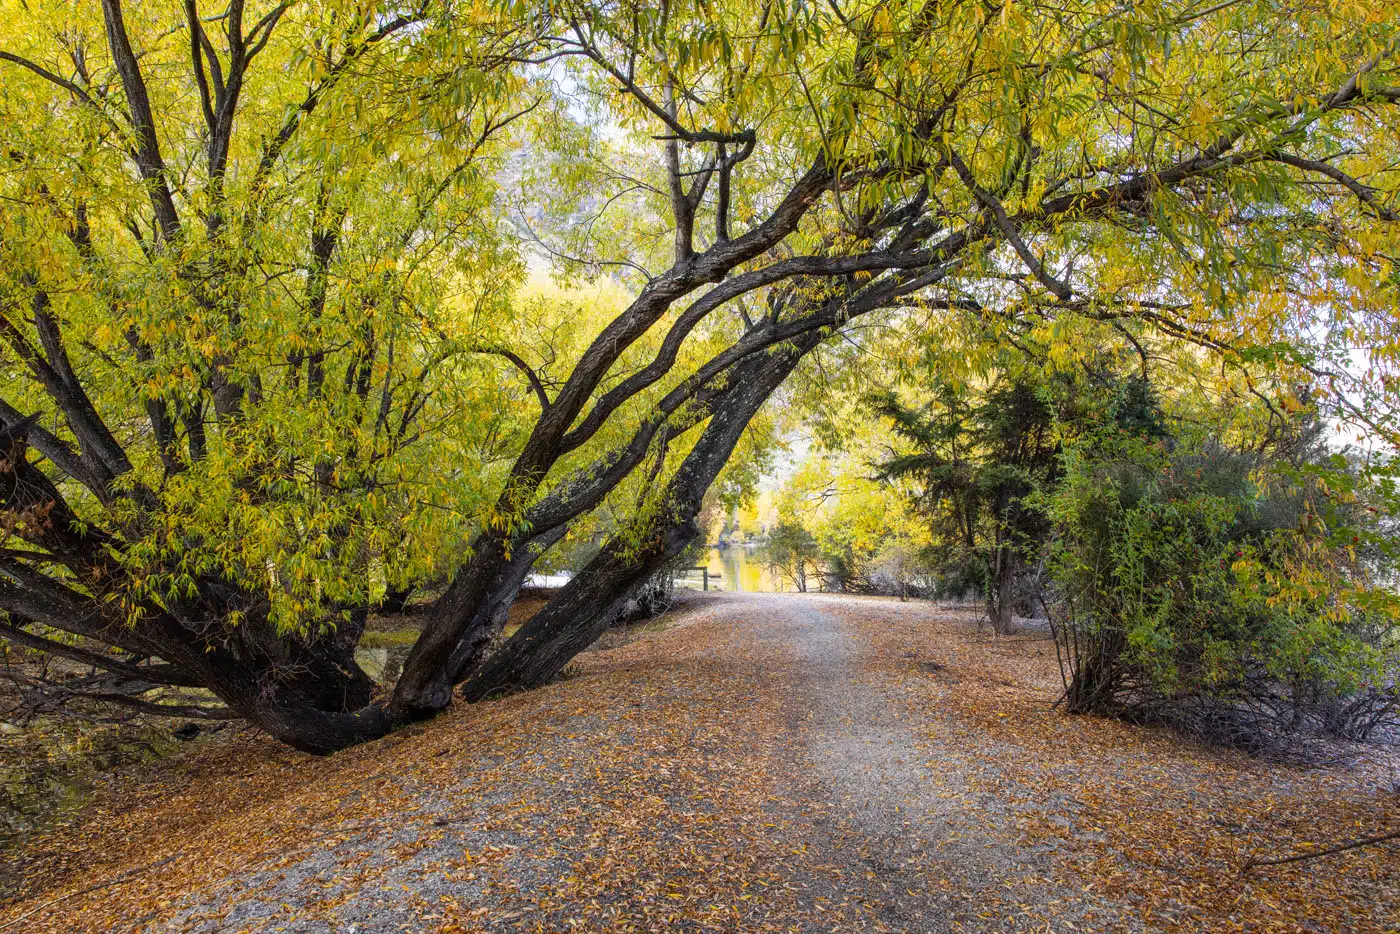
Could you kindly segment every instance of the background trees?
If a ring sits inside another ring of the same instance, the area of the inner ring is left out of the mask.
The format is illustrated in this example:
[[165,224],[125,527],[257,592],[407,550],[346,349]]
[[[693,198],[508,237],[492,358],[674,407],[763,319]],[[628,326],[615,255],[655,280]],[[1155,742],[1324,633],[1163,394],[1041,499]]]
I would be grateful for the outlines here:
[[[820,7],[738,4],[231,3],[224,7],[102,4],[4,10],[4,273],[6,513],[13,543],[0,558],[7,637],[105,669],[101,690],[137,705],[191,687],[301,748],[327,752],[443,709],[463,681],[470,695],[550,678],[649,574],[687,545],[704,492],[783,379],[868,341],[865,322],[931,335],[975,321],[996,348],[1039,343],[1063,360],[1102,344],[1135,349],[1145,360],[1176,344],[1210,350],[1195,363],[1274,402],[1290,380],[1306,377],[1387,431],[1394,302],[1394,22],[1372,3],[1168,2],[1149,7],[871,3]],[[383,586],[401,587],[448,576],[390,698],[377,698],[351,656],[365,613]],[[581,575],[493,656],[486,655],[531,564],[601,506],[625,518]],[[608,272],[616,286],[604,296],[533,302],[521,287],[528,252],[574,282]],[[1352,365],[1355,346],[1372,347],[1369,372]]]
[[[921,593],[980,601],[997,634],[1017,628],[1046,629],[1056,642],[1067,711],[1173,724],[1205,739],[1277,754],[1310,757],[1319,737],[1354,742],[1385,734],[1400,707],[1400,606],[1395,595],[1393,456],[1346,445],[1302,391],[1280,410],[1246,391],[1222,393],[1213,406],[1201,406],[1202,385],[1184,381],[1165,355],[1138,371],[1131,356],[1104,355],[1062,366],[1039,354],[1027,354],[1009,370],[993,370],[981,385],[901,379],[900,394],[930,400],[915,409],[890,392],[876,401],[889,418],[810,456],[778,497],[813,503],[803,519],[817,534],[829,587],[904,596],[913,580]],[[790,518],[777,528],[785,543],[804,529]],[[863,466],[881,486],[871,492],[852,476]],[[923,545],[914,548],[909,526],[923,526]]]
[[879,465],[879,475],[887,479],[913,478],[922,510],[939,532],[943,592],[958,595],[974,592],[983,595],[994,632],[1008,632],[1018,603],[1026,604],[1026,594],[1017,591],[1023,581],[1026,558],[1044,534],[1041,517],[1024,503],[1027,496],[1057,471],[1059,450],[1049,386],[1037,387],[1024,376],[998,382],[974,399],[966,389],[948,385],[937,387],[931,410],[917,411],[904,407],[892,392],[874,401],[876,412],[890,419],[897,434],[916,449],[890,458]]
[[818,572],[818,562],[820,555],[816,538],[800,523],[793,521],[781,521],[769,531],[763,557],[766,564],[778,578],[791,583],[798,592],[807,592],[809,576],[816,579]]

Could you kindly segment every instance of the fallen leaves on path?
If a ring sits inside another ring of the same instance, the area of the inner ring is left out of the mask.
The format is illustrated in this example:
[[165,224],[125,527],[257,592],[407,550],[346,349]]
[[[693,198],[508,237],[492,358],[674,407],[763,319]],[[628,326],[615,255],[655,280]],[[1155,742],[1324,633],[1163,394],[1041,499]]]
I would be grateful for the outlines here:
[[837,609],[869,647],[869,665],[898,679],[913,717],[923,721],[927,754],[934,758],[957,748],[968,779],[1015,814],[1023,845],[1054,843],[1058,865],[1088,888],[1126,905],[1153,931],[1269,932],[1400,931],[1400,849],[1393,841],[1320,859],[1242,874],[1250,856],[1292,853],[1400,828],[1400,798],[1388,786],[1396,767],[1395,750],[1347,768],[1305,770],[1200,746],[1168,732],[1096,718],[1067,716],[1052,707],[1061,687],[1052,643],[1038,632],[998,638],[976,627],[974,614],[923,609],[890,614],[885,603],[854,603]]
[[[790,647],[763,638],[791,604],[728,603],[723,597],[697,600],[673,616],[671,628],[579,657],[576,676],[538,691],[451,710],[439,719],[325,759],[307,758],[248,731],[196,748],[99,801],[73,821],[13,853],[25,896],[0,908],[0,924],[19,917],[28,932],[269,931],[297,922],[297,929],[468,932],[501,931],[908,931],[917,926],[891,907],[950,906],[920,930],[1395,931],[1400,864],[1392,844],[1240,876],[1247,855],[1378,832],[1398,817],[1366,772],[1302,771],[1203,749],[1161,732],[1051,711],[1057,682],[1052,647],[1038,635],[992,640],[961,614],[886,600],[813,600],[857,638],[854,676],[879,686],[916,742],[919,794],[882,820],[944,828],[928,861],[893,865],[889,840],[872,839],[858,809],[880,803],[833,792],[807,745],[806,700]],[[159,867],[98,890],[82,891],[151,863]]]
[[[869,922],[869,911],[841,895],[841,882],[801,849],[791,804],[780,795],[766,750],[780,741],[782,722],[763,696],[768,673],[762,658],[734,659],[714,650],[729,637],[723,626],[697,624],[580,658],[578,676],[535,692],[452,710],[437,720],[325,759],[305,757],[252,734],[167,765],[143,787],[99,804],[78,823],[37,842],[26,872],[35,901],[120,871],[137,857],[176,858],[170,866],[95,897],[79,895],[65,902],[63,915],[40,914],[29,931],[270,930],[289,922],[370,917],[378,930],[484,931],[777,931],[797,930],[808,916],[828,917],[841,930],[887,930]],[[21,901],[8,909],[16,915],[34,907]]]

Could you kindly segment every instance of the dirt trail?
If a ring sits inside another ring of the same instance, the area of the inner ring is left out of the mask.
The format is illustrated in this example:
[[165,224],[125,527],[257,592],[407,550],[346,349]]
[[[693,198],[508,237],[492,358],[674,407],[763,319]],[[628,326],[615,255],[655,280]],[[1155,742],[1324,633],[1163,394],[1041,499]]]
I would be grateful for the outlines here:
[[[744,595],[748,604],[732,608],[738,618],[762,618],[767,622],[752,634],[769,647],[788,688],[783,699],[792,726],[776,754],[788,762],[795,777],[788,785],[793,798],[824,801],[824,818],[805,828],[853,875],[863,873],[874,891],[869,902],[879,919],[895,930],[914,932],[960,930],[1073,930],[1085,913],[1066,907],[1074,892],[1043,878],[1052,870],[1043,849],[1008,843],[1002,803],[962,781],[961,754],[948,749],[931,749],[921,734],[928,710],[909,711],[899,675],[918,676],[933,663],[906,652],[895,662],[896,676],[870,666],[871,647],[857,639],[838,613],[842,608],[881,609],[886,613],[909,613],[909,604],[828,596]],[[998,917],[993,925],[978,916],[987,894],[1015,880],[1025,916],[1019,919]]]
[[[1269,889],[1256,898],[1281,914],[1249,917],[1250,886],[1221,890],[1246,917],[1209,921],[1207,896],[1104,882],[1154,870],[1119,838],[1088,788],[1069,793],[1056,777],[1089,766],[1124,788],[1139,778],[1141,733],[1103,725],[1087,740],[1081,721],[1024,737],[1001,725],[1020,702],[1026,719],[1047,707],[1045,642],[1037,636],[989,644],[966,620],[927,605],[816,596],[697,596],[673,616],[670,628],[583,655],[573,676],[546,689],[453,711],[432,723],[328,759],[311,759],[247,736],[174,763],[129,800],[104,803],[80,825],[39,841],[24,867],[33,897],[0,908],[0,931],[278,931],[370,933],[407,931],[782,931],[1385,930],[1396,904],[1397,871],[1355,860],[1350,878],[1369,901],[1352,912],[1352,890],[1320,908],[1316,924]],[[1306,777],[1262,771],[1246,761],[1197,763],[1170,749],[1193,781],[1238,776],[1277,811],[1282,788],[1315,795]],[[156,862],[157,867],[94,893],[80,889]],[[985,723],[968,698],[991,695],[998,708]],[[1124,791],[1113,806],[1136,805]],[[1329,805],[1345,805],[1338,785]]]

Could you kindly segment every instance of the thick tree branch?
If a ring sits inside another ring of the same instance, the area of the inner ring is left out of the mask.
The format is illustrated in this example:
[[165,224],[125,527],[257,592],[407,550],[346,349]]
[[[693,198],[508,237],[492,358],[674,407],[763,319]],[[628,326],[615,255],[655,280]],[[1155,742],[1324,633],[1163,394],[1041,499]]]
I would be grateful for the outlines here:
[[161,154],[153,115],[146,85],[124,24],[120,0],[101,0],[110,52],[126,93],[128,109],[135,139],[134,155],[141,177],[146,184],[159,228],[167,243],[178,239],[180,223],[165,173],[165,165]]
[[136,632],[102,617],[88,599],[45,576],[7,559],[0,562],[0,608],[22,618],[35,620],[49,627],[143,654],[152,654],[151,649]]
[[31,423],[26,435],[30,445],[59,470],[88,487],[100,498],[111,495],[99,473],[94,472],[92,463],[84,458],[67,442],[33,422],[34,417],[24,415],[6,400],[0,397],[0,422],[6,430],[11,430],[16,426],[27,421]]
[[621,405],[669,373],[685,339],[702,320],[718,308],[743,295],[784,280],[800,276],[831,277],[909,266],[928,265],[930,255],[923,252],[901,254],[877,251],[845,257],[815,256],[790,257],[728,279],[692,303],[678,318],[666,335],[655,357],[646,366],[603,394],[580,422],[564,436],[560,443],[564,452],[575,450],[592,437]]

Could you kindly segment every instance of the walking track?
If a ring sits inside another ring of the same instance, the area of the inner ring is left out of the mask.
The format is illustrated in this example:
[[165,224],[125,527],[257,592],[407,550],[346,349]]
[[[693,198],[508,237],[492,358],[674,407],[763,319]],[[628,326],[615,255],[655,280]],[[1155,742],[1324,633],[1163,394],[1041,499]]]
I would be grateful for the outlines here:
[[[1012,732],[997,734],[1004,712],[979,725],[958,700],[971,691],[1046,708],[1049,643],[1034,635],[992,644],[962,621],[924,605],[818,596],[736,595],[693,597],[668,627],[586,655],[564,680],[540,691],[452,711],[437,721],[328,759],[309,759],[259,738],[240,737],[172,766],[133,801],[110,802],[27,867],[33,896],[0,911],[0,934],[12,931],[564,932],[569,931],[972,931],[1333,930],[1336,913],[1314,923],[1285,905],[1290,928],[1247,922],[1215,928],[1198,914],[1214,903],[1099,885],[1107,869],[1137,858],[1103,825],[1103,812],[1060,783]],[[1347,930],[1384,930],[1396,903],[1394,867],[1359,882],[1370,896],[1365,912],[1344,916]],[[1104,725],[1111,735],[1094,754],[1129,774],[1144,740],[1124,727]],[[959,634],[957,644],[936,656],[908,633],[940,628]],[[973,653],[1007,655],[1010,679],[972,664]],[[906,629],[880,629],[884,618],[903,620]],[[1252,776],[1248,762],[1229,766]]]

